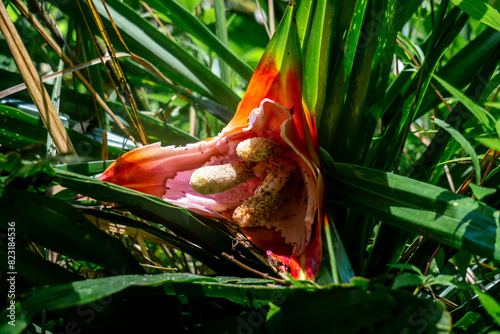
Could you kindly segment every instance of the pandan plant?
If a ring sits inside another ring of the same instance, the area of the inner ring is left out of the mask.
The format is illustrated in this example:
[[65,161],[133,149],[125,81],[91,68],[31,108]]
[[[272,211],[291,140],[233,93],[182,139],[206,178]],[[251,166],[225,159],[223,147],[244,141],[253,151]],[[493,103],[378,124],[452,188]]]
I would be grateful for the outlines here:
[[130,333],[158,331],[204,333],[494,333],[500,319],[498,264],[500,260],[500,213],[498,209],[499,103],[500,15],[496,1],[467,0],[415,1],[378,0],[212,1],[190,0],[74,0],[13,0],[0,4],[1,54],[0,109],[0,210],[2,287],[5,294],[0,331],[4,333]]

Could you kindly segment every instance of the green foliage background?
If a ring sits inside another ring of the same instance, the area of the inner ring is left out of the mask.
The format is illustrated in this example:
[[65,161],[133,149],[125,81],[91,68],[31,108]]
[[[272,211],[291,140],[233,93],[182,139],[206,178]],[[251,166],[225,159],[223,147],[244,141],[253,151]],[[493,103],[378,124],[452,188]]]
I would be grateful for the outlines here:
[[[39,76],[57,74],[43,83],[74,147],[76,154],[54,154],[58,134],[46,123],[28,90],[16,85],[29,82],[20,75],[22,66],[13,57],[3,22],[0,43],[0,289],[5,292],[0,322],[0,333],[47,332],[149,332],[162,328],[174,332],[316,333],[321,332],[358,333],[492,333],[499,330],[500,310],[499,300],[500,220],[498,184],[499,118],[500,2],[475,0],[346,0],[295,0],[295,15],[304,58],[304,100],[310,111],[315,113],[327,185],[328,207],[334,225],[324,230],[325,245],[322,271],[316,283],[282,279],[262,261],[264,254],[252,245],[233,244],[240,232],[147,195],[95,179],[117,156],[142,144],[181,145],[216,135],[230,119],[273,32],[288,4],[284,1],[116,0],[96,1],[38,0],[3,2],[2,14],[13,23]],[[93,64],[62,73],[58,72],[94,60]],[[267,27],[258,21],[260,7],[265,13]],[[99,60],[114,51],[117,59]],[[349,283],[342,277],[356,275]]]

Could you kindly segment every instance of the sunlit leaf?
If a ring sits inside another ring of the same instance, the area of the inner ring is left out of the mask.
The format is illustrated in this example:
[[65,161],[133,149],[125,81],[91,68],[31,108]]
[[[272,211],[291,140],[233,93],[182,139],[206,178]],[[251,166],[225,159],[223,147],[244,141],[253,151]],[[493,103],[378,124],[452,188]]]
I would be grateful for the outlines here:
[[332,200],[364,214],[383,221],[388,224],[414,233],[421,234],[457,249],[463,249],[493,259],[500,259],[500,239],[496,232],[500,227],[500,211],[490,207],[481,202],[452,192],[436,186],[397,175],[357,166],[336,163],[334,174],[336,186],[331,188]]
[[481,178],[481,169],[478,157],[474,149],[470,143],[466,139],[463,135],[447,123],[435,117],[434,121],[436,124],[448,132],[462,147],[465,151],[470,157],[472,161],[474,169],[476,173],[476,181],[479,185]]
[[480,0],[452,0],[453,3],[458,6],[464,11],[472,17],[489,26],[495,29],[500,31],[500,13],[495,9],[488,4]]
[[477,294],[479,299],[481,303],[488,313],[494,320],[497,324],[500,323],[500,305],[493,297],[486,293],[482,291],[477,287],[476,286],[472,286],[473,290]]
[[432,76],[450,92],[453,96],[467,107],[481,123],[485,125],[490,131],[494,129],[494,124],[495,120],[490,113],[480,106],[475,103],[468,97],[457,89],[436,75]]

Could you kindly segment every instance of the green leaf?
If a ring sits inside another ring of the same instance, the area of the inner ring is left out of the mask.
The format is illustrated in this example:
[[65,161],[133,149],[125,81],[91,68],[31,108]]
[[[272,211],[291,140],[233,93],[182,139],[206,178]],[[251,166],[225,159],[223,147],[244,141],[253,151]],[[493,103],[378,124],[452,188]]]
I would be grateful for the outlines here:
[[[430,179],[430,183],[437,183],[443,172],[444,166],[436,168],[440,163],[450,160],[455,151],[457,145],[454,141],[450,143],[451,136],[444,129],[440,129],[434,137],[414,167],[410,172],[410,177],[421,180],[426,180]],[[500,56],[500,47],[492,50],[494,51],[488,53],[488,58],[480,68],[465,92],[466,96],[480,103],[484,102],[483,98],[490,93],[485,94],[489,89],[489,84],[485,84],[485,81],[489,81],[497,67]],[[472,121],[472,113],[467,109],[463,103],[457,103],[450,114],[446,119],[447,123],[454,126],[460,133],[464,133],[467,121]]]
[[300,43],[303,48],[304,43],[306,40],[306,36],[309,36],[310,25],[310,21],[312,17],[313,4],[313,0],[302,0],[298,2],[296,11],[295,16]]
[[[271,285],[269,280],[247,280],[234,277],[210,277],[179,273],[153,275],[128,275],[75,282],[32,290],[17,301],[16,314],[21,325],[26,326],[26,321],[43,309],[50,310],[60,310],[97,301],[134,287],[139,291],[146,291],[144,288],[162,286],[167,296],[177,296],[182,300],[193,301],[195,297],[209,300],[226,299],[245,307],[249,312],[240,313],[240,321],[219,323],[218,332],[242,330],[243,326],[252,329],[252,314],[261,318],[260,324],[268,329],[279,328],[280,332],[315,333],[332,331],[349,334],[364,331],[379,333],[398,332],[412,328],[425,328],[428,333],[444,333],[449,331],[451,317],[441,304],[428,300],[419,299],[404,291],[392,290],[365,280],[358,280],[347,286],[307,287],[294,288]],[[423,308],[427,312],[425,317],[419,317],[417,312]],[[270,303],[274,304],[269,314],[265,307]],[[178,305],[179,301],[174,299],[169,302],[173,306]],[[107,298],[114,302],[119,302],[118,298]],[[8,310],[4,310],[0,315],[5,317]],[[198,326],[203,332],[205,323]],[[191,303],[190,308],[197,307]]]
[[[351,73],[355,58],[355,57],[358,52],[358,42],[363,30],[363,24],[366,13],[368,6],[368,1],[366,0],[361,1],[357,1],[352,18],[351,27],[348,31],[346,38],[345,54],[344,67],[344,72],[348,75]],[[366,48],[365,44],[362,48]],[[363,41],[364,44],[368,41]],[[368,36],[363,36],[366,38]]]
[[427,283],[427,284],[432,285],[437,285],[450,286],[455,288],[460,289],[468,290],[468,286],[465,282],[457,280],[454,276],[448,275],[438,275],[438,276],[430,278]]
[[165,241],[170,245],[192,256],[197,260],[202,262],[207,265],[215,261],[219,261],[217,257],[206,250],[190,242],[171,233],[163,231],[151,225],[139,222],[135,219],[131,219],[115,213],[98,210],[89,209],[87,210],[82,210],[84,214],[96,217],[98,219],[103,219],[117,224],[135,228],[135,229],[139,229]]
[[469,109],[480,122],[486,126],[489,131],[493,131],[494,129],[495,120],[491,114],[483,108],[476,104],[471,99],[454,87],[445,81],[434,74],[433,77],[449,92],[458,100],[465,106]]
[[337,163],[332,173],[335,181],[329,189],[330,200],[401,229],[422,235],[455,248],[467,250],[475,254],[494,259],[500,259],[500,211],[490,207],[479,201],[466,197],[436,186],[404,177],[363,167],[346,164]]
[[479,184],[481,181],[481,168],[479,160],[477,155],[474,149],[471,144],[467,141],[463,135],[454,128],[447,123],[435,117],[434,121],[435,123],[449,133],[462,147],[465,151],[470,157],[472,161],[474,169],[476,173],[476,182]]
[[[227,46],[228,42],[228,36],[226,18],[226,10],[224,0],[214,0],[214,8],[216,21],[215,21],[217,37],[223,45]],[[220,75],[223,82],[230,86],[231,86],[231,80],[229,68],[226,62],[221,59],[219,61]]]
[[477,139],[476,137],[476,141],[488,148],[491,148],[497,151],[500,151],[500,139],[498,138],[478,137]]
[[173,205],[157,197],[139,192],[128,188],[58,169],[56,173],[55,181],[62,185],[91,198],[109,203],[115,203],[128,209],[137,216],[155,223],[164,225],[171,231],[180,237],[185,239],[212,254],[216,254],[217,260],[206,264],[213,270],[219,273],[229,272],[234,273],[247,273],[233,262],[228,260],[221,255],[224,253],[233,254],[237,260],[264,272],[272,274],[271,269],[261,259],[265,258],[262,251],[253,246],[240,243],[234,247],[232,238],[241,236],[223,223],[190,213],[184,209]]
[[317,282],[319,284],[327,284],[331,282],[338,284],[339,283],[349,283],[354,275],[354,271],[351,265],[343,245],[342,240],[337,229],[334,224],[332,218],[328,212],[328,219],[324,221],[324,234],[326,241],[326,246],[327,254],[323,256],[328,256],[329,260],[328,262],[330,266],[323,273],[321,269],[328,266],[322,266],[318,275]]
[[490,295],[489,294],[482,291],[477,287],[476,286],[472,286],[473,291],[478,295],[478,298],[485,309],[488,313],[494,320],[498,325],[500,322],[500,304]]
[[85,260],[101,265],[108,274],[130,273],[129,274],[145,272],[135,259],[120,241],[108,235],[99,229],[75,209],[65,202],[32,192],[11,187],[7,187],[0,198],[1,211],[5,218],[0,222],[0,226],[7,231],[7,222],[12,221],[16,222],[16,235],[23,235],[30,240],[58,253],[66,254],[76,260]]
[[416,266],[411,264],[399,263],[397,264],[388,264],[389,267],[394,268],[409,270],[410,270],[416,273],[421,276],[423,276],[423,274],[421,270]]
[[0,154],[0,171],[11,172],[23,166],[23,163],[18,152],[10,152],[6,155]]
[[453,3],[461,8],[461,9],[472,17],[489,26],[495,29],[500,31],[500,13],[495,9],[486,3],[480,0],[452,0]]
[[[457,9],[448,12],[446,11],[448,0],[440,4],[436,19],[436,23],[425,43],[426,48],[424,60],[419,69],[416,75],[412,77],[412,73],[404,72],[402,76],[403,82],[399,82],[398,77],[391,86],[395,91],[389,94],[394,104],[388,107],[393,110],[388,114],[386,111],[386,117],[392,119],[384,132],[378,151],[374,155],[374,160],[369,166],[384,170],[393,170],[395,163],[400,155],[408,134],[410,126],[417,114],[431,82],[432,76],[445,52],[468,19],[460,14],[461,10]],[[398,88],[408,84],[408,88],[402,91]],[[411,79],[411,83],[404,82]]]
[[179,3],[181,5],[189,12],[194,12],[196,7],[200,4],[201,0],[180,0]]
[[[267,319],[266,328],[279,328],[281,333],[346,333],[346,334],[367,332],[374,333],[391,333],[424,331],[430,333],[448,333],[451,322],[450,315],[443,312],[444,308],[440,303],[426,303],[421,299],[410,297],[411,293],[404,291],[387,289],[369,284],[360,284],[354,283],[344,288],[335,286],[305,293],[301,291],[287,297],[281,303],[277,303],[280,309],[275,308],[273,314]],[[423,311],[429,317],[421,317],[416,309]],[[308,308],[303,305],[310,305]]]
[[[0,143],[11,148],[24,149],[27,147],[37,145],[44,147],[47,139],[47,131],[42,121],[38,117],[38,112],[33,116],[14,108],[2,105],[0,105]],[[78,154],[82,157],[100,158],[102,149],[102,144],[96,140],[80,133],[72,129],[66,128],[70,138],[74,144]],[[108,150],[110,157],[118,157],[122,151],[120,148],[109,145]],[[10,132],[13,128],[16,132]]]
[[[117,0],[106,1],[106,6],[115,24],[120,30],[120,32],[128,47],[142,57],[153,63],[171,79],[235,111],[240,98],[214,74],[186,51],[178,44],[173,41],[140,16],[127,5]],[[105,22],[109,32],[113,30],[109,20],[108,13],[101,2],[95,2],[95,6]],[[115,43],[120,46],[120,41],[116,38]]]
[[485,320],[482,315],[476,312],[468,311],[462,318],[456,322],[453,326],[455,332],[464,333],[486,333],[491,334],[500,333],[496,331],[488,331],[488,329],[492,327],[486,324]]
[[78,163],[67,164],[53,165],[53,167],[62,170],[80,174],[88,176],[91,176],[102,173],[110,165],[111,165],[114,160],[110,160],[106,161],[97,161]]
[[[48,310],[56,310],[92,302],[98,300],[116,293],[132,286],[156,286],[172,282],[176,283],[195,282],[207,282],[218,283],[218,281],[212,278],[183,273],[177,273],[175,274],[145,275],[124,275],[91,280],[73,282],[59,286],[39,289],[27,294],[25,302],[21,302],[25,310],[33,310],[40,311],[42,306]],[[60,298],[53,298],[56,291]]]
[[187,11],[174,0],[149,0],[151,6],[168,16],[177,27],[194,36],[209,47],[224,61],[240,75],[244,80],[249,80],[253,73],[252,68],[240,59],[219,39],[203,24],[193,15]]
[[404,52],[405,53],[398,55],[402,58],[407,58],[407,60],[411,65],[412,66],[416,66],[413,62],[410,56],[412,56],[417,59],[420,64],[423,62],[425,57],[423,52],[421,48],[413,43],[405,36],[401,33],[398,32],[397,37],[398,39],[405,47],[410,53],[408,56],[407,51],[400,47],[400,52]]
[[[382,101],[387,88],[390,67],[392,61],[396,36],[394,15],[396,8],[396,1],[391,0],[382,2],[356,1],[352,18],[344,40],[335,40],[334,43],[339,43],[345,52],[340,54],[335,60],[335,66],[329,83],[325,106],[319,129],[320,135],[329,137],[319,141],[328,149],[329,153],[339,161],[363,164],[377,124],[377,118],[380,113]],[[353,137],[353,132],[359,135]],[[321,135],[321,131],[328,134]],[[329,99],[330,94],[333,98]]]
[[421,284],[425,281],[425,277],[420,275],[406,272],[399,275],[395,278],[393,283],[392,286],[393,289],[398,289],[404,287],[409,287],[407,286],[415,287]]
[[476,185],[477,184],[470,183],[469,185],[471,188],[475,196],[475,198],[481,201],[482,200],[488,196],[489,196],[496,193],[497,191],[497,189],[485,187]]
[[28,148],[32,148],[42,144],[40,141],[31,138],[26,136],[21,135],[18,133],[9,131],[3,128],[0,128],[0,143],[4,146],[14,149],[20,150],[24,150]]
[[[490,29],[486,29],[469,43],[450,59],[446,63],[443,67],[439,68],[437,72],[438,76],[458,89],[462,89],[468,86],[471,82],[488,60],[500,43],[500,32]],[[435,107],[439,106],[442,102],[438,94],[433,90],[427,92],[422,105],[420,115]],[[499,85],[493,81],[478,77],[481,78],[482,91],[479,98],[477,94],[480,90],[475,91],[468,97],[477,98],[477,103],[481,104],[485,99],[484,92],[487,96],[490,89],[484,87],[486,81],[488,82],[486,86],[492,85],[495,87]],[[436,89],[442,93],[446,90],[438,82],[435,82]],[[499,60],[494,60],[495,64]]]
[[[305,38],[303,47],[304,53],[304,68],[303,91],[305,101],[309,111],[315,115],[319,110],[318,118],[320,113],[323,108],[327,87],[330,63],[331,39],[335,36],[332,34],[335,15],[335,13],[339,6],[334,4],[334,1],[328,0],[320,0],[309,6],[314,9],[309,13],[310,17],[308,20],[310,25],[309,33]],[[303,4],[299,9],[304,8]]]
[[469,267],[471,263],[472,254],[471,253],[467,251],[462,250],[456,253],[453,258],[455,265],[456,265],[461,276],[464,280],[465,281],[467,270]]
[[484,105],[494,108],[499,109],[500,109],[500,102],[489,102]]
[[[0,330],[3,333],[21,333],[26,328],[32,317],[43,310],[59,310],[88,303],[94,302],[117,293],[127,288],[134,286],[155,286],[169,281],[188,282],[199,280],[216,281],[207,277],[194,277],[188,274],[177,274],[173,277],[168,274],[154,276],[140,275],[109,277],[107,278],[73,282],[52,287],[42,288],[36,289],[25,295],[23,299],[17,302],[15,311],[16,317],[16,324],[15,328],[8,325],[3,321],[0,325]],[[9,310],[5,309],[1,314],[4,318],[9,314]],[[83,313],[76,316],[84,317]],[[88,313],[84,316],[88,318]]]

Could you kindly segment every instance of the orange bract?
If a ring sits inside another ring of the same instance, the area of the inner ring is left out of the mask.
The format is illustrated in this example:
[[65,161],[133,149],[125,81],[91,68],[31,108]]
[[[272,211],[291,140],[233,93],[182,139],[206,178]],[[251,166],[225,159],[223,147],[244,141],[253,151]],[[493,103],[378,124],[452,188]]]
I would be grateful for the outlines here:
[[[162,147],[158,144],[149,145],[127,153],[115,161],[101,176],[101,180],[118,184],[160,197],[167,201],[207,216],[222,219],[238,227],[249,240],[268,254],[269,261],[296,278],[314,280],[319,268],[321,253],[321,230],[323,215],[323,190],[316,132],[313,120],[304,110],[302,98],[302,66],[297,34],[293,22],[292,8],[289,7],[255,72],[233,118],[217,137],[180,147]],[[263,138],[259,140],[248,141],[252,138]]]

